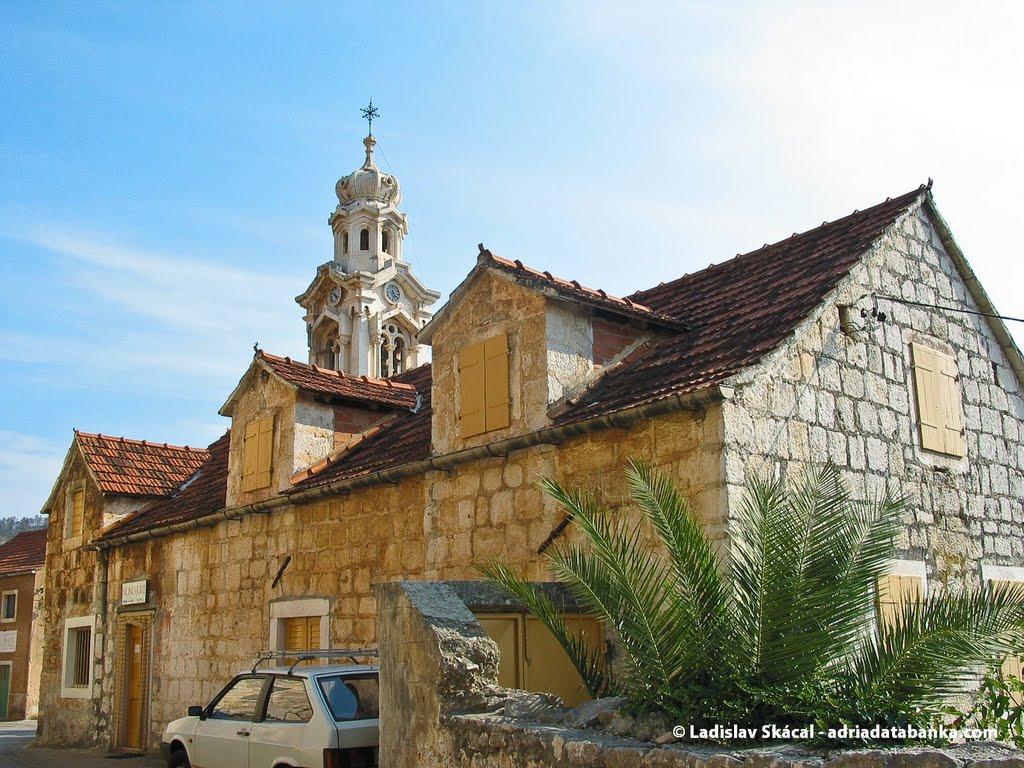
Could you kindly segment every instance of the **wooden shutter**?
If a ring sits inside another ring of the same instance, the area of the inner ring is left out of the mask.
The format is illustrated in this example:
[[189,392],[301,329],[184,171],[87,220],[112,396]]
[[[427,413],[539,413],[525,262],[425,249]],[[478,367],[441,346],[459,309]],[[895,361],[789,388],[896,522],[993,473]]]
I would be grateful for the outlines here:
[[272,415],[251,422],[246,425],[243,441],[242,491],[248,491],[266,487],[271,484],[271,477],[273,446],[273,435],[274,417]]
[[890,574],[880,577],[877,585],[878,595],[878,611],[879,621],[882,626],[889,626],[896,622],[902,613],[903,606],[911,603],[922,602],[924,597],[924,580],[921,576],[898,574]]
[[951,455],[964,456],[965,452],[960,396],[959,379],[955,361],[951,356],[936,351],[935,355],[938,366],[938,376],[939,406],[943,427],[944,452]]
[[519,688],[523,687],[522,678],[520,640],[521,627],[518,616],[480,616],[479,621],[485,631],[498,644],[500,656],[499,660],[498,685],[509,688]]
[[917,400],[918,418],[922,447],[928,450],[944,452],[945,442],[938,388],[939,374],[938,370],[939,366],[935,351],[917,344],[912,344],[913,368]]
[[486,415],[485,420],[485,430],[489,431],[510,426],[510,402],[509,363],[507,334],[502,334],[484,341],[484,384]]
[[78,536],[82,534],[84,529],[84,490],[76,490],[73,495],[73,508],[72,517],[71,536]]
[[[1004,660],[1001,666],[1001,672],[1004,677],[1013,677],[1020,680],[1024,680],[1024,665],[1020,656],[1012,655],[1008,655]],[[989,584],[994,588],[1003,588],[1015,586],[1019,586],[1019,582],[1007,580],[991,579]],[[1022,704],[1022,694],[1016,692],[1013,696],[1014,703],[1018,705]]]
[[478,343],[464,349],[460,354],[459,367],[461,405],[460,410],[460,433],[463,438],[486,432],[485,419],[485,396],[484,389],[485,377],[484,354],[484,343]]

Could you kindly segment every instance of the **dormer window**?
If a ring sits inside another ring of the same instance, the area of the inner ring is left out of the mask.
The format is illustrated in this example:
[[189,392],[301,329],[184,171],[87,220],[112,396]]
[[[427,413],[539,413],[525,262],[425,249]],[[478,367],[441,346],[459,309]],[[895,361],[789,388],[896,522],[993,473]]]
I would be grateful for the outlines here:
[[390,253],[390,242],[389,233],[387,229],[383,229],[381,233],[382,241],[382,251],[386,253]]
[[367,228],[363,228],[360,232],[360,250],[364,251],[369,250],[369,231]]

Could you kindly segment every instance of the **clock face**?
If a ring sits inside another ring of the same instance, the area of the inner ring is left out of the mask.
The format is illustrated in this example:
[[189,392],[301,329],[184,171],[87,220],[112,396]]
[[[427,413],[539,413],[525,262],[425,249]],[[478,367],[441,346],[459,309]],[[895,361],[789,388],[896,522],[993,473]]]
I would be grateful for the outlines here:
[[384,295],[387,300],[392,303],[397,303],[401,298],[401,290],[397,284],[393,282],[386,284],[384,291]]
[[331,292],[329,296],[329,302],[332,306],[336,306],[340,302],[342,295],[342,290],[340,286],[335,286]]

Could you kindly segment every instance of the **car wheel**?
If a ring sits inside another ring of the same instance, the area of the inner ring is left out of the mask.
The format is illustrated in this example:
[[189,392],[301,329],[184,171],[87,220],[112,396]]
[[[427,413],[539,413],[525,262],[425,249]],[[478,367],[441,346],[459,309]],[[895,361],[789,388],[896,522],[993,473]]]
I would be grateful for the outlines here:
[[178,749],[171,754],[168,763],[169,768],[190,768],[190,762],[187,753],[184,749]]

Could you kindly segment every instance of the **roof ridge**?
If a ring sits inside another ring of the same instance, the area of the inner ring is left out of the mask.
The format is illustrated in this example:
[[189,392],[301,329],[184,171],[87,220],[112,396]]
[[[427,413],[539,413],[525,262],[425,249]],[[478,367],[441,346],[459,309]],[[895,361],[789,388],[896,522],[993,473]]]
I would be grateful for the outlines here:
[[681,282],[710,271],[722,268],[740,258],[748,257],[767,249],[773,249],[793,240],[798,239],[819,231],[825,228],[839,225],[856,216],[866,216],[880,208],[905,199],[909,200],[929,192],[931,188],[931,184],[921,184],[915,190],[894,197],[888,197],[883,201],[863,209],[855,209],[850,213],[831,221],[827,220],[816,226],[800,232],[795,232],[788,236],[745,252],[737,253],[731,258],[712,263],[702,268],[636,291],[628,295],[632,297],[650,292],[667,285]]
[[411,385],[386,379],[375,378],[364,375],[354,376],[341,371],[324,368],[314,364],[304,363],[288,357],[283,357],[266,352],[261,349],[256,354],[264,359],[280,362],[288,365],[302,367],[321,375],[348,380],[355,380],[376,386],[392,389],[397,389],[415,392],[415,388]]
[[513,261],[497,255],[485,248],[481,253],[481,257],[517,271],[525,273],[548,280],[562,286],[574,289],[593,296],[599,299],[623,304],[627,308],[651,313],[656,315],[660,313],[648,306],[608,293],[602,289],[595,289],[581,284],[576,280],[569,280],[554,275],[548,271],[541,271],[523,264],[523,262],[517,259]]
[[193,453],[206,453],[207,449],[203,448],[193,447],[186,445],[182,446],[145,440],[140,440],[119,436],[105,435],[102,433],[88,433],[75,429],[74,432],[77,437],[95,438],[101,442],[106,442],[114,444],[130,444],[153,448],[157,448],[186,451]]

